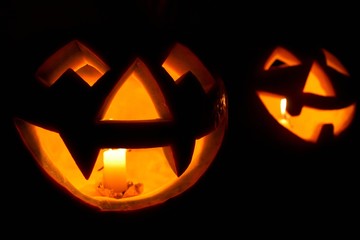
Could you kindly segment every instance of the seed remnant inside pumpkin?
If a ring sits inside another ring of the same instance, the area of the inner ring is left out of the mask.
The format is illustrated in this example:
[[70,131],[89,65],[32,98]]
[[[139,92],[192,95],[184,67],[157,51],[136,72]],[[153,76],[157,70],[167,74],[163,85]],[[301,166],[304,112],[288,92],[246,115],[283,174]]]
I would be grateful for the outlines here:
[[138,183],[134,184],[132,181],[128,181],[128,185],[126,190],[123,192],[115,192],[114,190],[105,188],[102,183],[103,182],[100,182],[97,189],[99,193],[103,196],[119,199],[124,198],[136,196],[142,193],[144,188],[144,187],[143,183]]

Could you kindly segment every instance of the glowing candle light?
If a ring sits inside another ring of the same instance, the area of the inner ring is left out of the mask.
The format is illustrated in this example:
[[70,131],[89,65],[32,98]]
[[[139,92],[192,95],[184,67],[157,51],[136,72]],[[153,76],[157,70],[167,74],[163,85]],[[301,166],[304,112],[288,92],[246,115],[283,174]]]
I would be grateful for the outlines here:
[[280,110],[281,114],[283,117],[284,119],[286,116],[286,110],[287,100],[286,98],[282,98],[280,101]]
[[279,122],[283,125],[288,126],[290,126],[289,122],[287,118],[286,112],[287,100],[286,98],[282,98],[280,101],[280,112],[282,117]]
[[111,149],[104,151],[104,155],[103,163],[104,161],[103,178],[103,184],[105,188],[112,190],[117,193],[121,193],[125,191],[128,185],[126,178],[126,149]]

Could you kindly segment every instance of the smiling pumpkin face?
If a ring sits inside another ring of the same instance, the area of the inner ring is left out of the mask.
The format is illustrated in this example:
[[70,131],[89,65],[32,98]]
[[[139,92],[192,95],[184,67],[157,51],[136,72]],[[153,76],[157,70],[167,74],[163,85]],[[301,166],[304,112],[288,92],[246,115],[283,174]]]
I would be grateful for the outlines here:
[[351,123],[355,113],[356,105],[351,87],[350,75],[348,71],[336,57],[325,48],[306,56],[289,50],[283,47],[279,46],[272,51],[268,58],[264,61],[263,68],[257,78],[257,94],[264,106],[274,119],[285,128],[300,138],[308,142],[316,143],[323,138],[332,138],[340,135]]
[[[15,117],[15,125],[23,141],[41,168],[54,181],[82,201],[103,211],[125,211],[139,209],[158,204],[178,195],[193,185],[204,173],[215,157],[220,147],[227,125],[227,98],[221,80],[215,79],[196,56],[186,47],[179,43],[174,44],[161,64],[155,69],[150,69],[140,58],[136,58],[126,69],[111,68],[81,42],[74,40],[51,55],[36,72],[36,78],[43,86],[37,91],[29,91],[28,101],[24,102]],[[116,162],[111,162],[112,158],[121,158]],[[110,150],[114,155],[109,157]]]

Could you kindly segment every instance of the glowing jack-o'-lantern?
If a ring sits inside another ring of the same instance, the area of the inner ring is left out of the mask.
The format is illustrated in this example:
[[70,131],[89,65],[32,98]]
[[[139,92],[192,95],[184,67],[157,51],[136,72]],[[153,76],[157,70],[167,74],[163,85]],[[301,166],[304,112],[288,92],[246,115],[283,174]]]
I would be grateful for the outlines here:
[[139,209],[159,204],[183,192],[194,184],[204,173],[214,159],[221,145],[227,125],[227,97],[221,80],[215,79],[196,56],[186,47],[179,43],[175,43],[158,69],[150,69],[139,57],[124,71],[111,68],[81,42],[74,40],[50,56],[36,73],[36,78],[45,86],[35,96],[29,97],[28,105],[19,110],[14,119],[22,140],[46,174],[68,191],[82,201],[103,211],[123,211]]
[[280,124],[294,134],[304,140],[315,144],[324,138],[333,138],[340,135],[351,123],[355,113],[356,103],[351,93],[350,75],[346,69],[338,59],[331,53],[327,50],[321,49],[317,60],[313,54],[308,58],[304,58],[290,51],[283,47],[276,47],[264,63],[263,68],[258,78],[257,94],[263,104],[274,119]]

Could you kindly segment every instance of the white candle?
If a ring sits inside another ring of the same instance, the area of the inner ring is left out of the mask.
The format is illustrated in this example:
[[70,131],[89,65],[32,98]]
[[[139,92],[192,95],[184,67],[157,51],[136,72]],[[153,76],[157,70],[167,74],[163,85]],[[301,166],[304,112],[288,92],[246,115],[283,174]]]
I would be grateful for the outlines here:
[[103,184],[105,188],[110,189],[117,193],[123,192],[127,189],[126,170],[126,149],[111,149],[104,151],[103,158],[103,162],[104,166],[103,171]]

